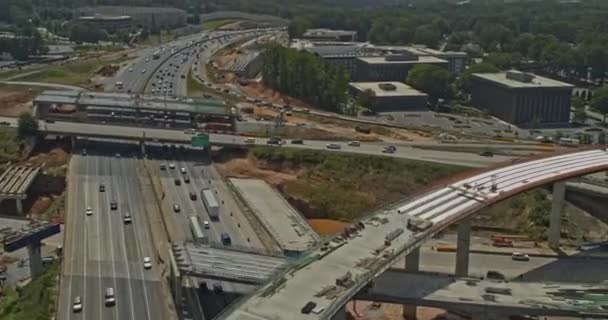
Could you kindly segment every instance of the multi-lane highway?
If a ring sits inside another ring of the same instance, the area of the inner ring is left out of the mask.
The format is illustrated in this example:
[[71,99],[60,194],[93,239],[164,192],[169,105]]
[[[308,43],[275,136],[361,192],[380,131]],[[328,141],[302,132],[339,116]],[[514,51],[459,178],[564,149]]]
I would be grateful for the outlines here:
[[[209,229],[202,229],[212,243],[221,244],[221,234],[226,233],[230,236],[233,247],[246,247],[258,249],[264,248],[257,234],[253,229],[233,197],[233,195],[228,189],[223,179],[211,164],[207,157],[200,154],[174,150],[163,152],[159,149],[155,154],[162,153],[161,158],[150,162],[154,166],[161,178],[165,195],[164,202],[167,209],[173,212],[173,205],[177,204],[180,208],[180,212],[176,212],[174,216],[184,235],[189,236],[184,239],[192,239],[189,221],[191,216],[197,216],[203,228],[206,220],[209,224]],[[219,220],[211,219],[202,199],[201,193],[202,189],[210,189],[214,194],[220,206]],[[196,199],[192,201],[191,194],[196,195]],[[175,180],[180,181],[180,185],[176,185]],[[181,173],[183,167],[186,173]],[[190,182],[186,183],[186,176]],[[163,164],[164,170],[160,169]]]
[[[118,320],[137,319],[168,319],[166,296],[162,295],[160,269],[152,244],[147,214],[139,184],[137,159],[123,157],[117,158],[112,154],[96,154],[90,149],[87,156],[73,155],[69,168],[68,201],[66,221],[65,258],[62,271],[61,291],[58,314],[58,319],[111,319]],[[105,288],[113,288],[116,301],[115,306],[105,306]],[[83,308],[80,312],[72,311],[75,297],[80,297]],[[144,257],[150,257],[152,265],[150,269],[144,269]],[[117,201],[118,210],[110,210],[111,201]],[[124,217],[128,213],[133,221],[126,225]],[[100,184],[105,185],[105,191],[100,193]],[[128,152],[122,150],[123,156]]]
[[206,57],[219,48],[232,42],[276,30],[276,29],[256,29],[233,31],[214,31],[191,35],[157,47],[145,49],[140,53],[140,58],[119,73],[114,80],[114,86],[110,88],[110,91],[139,93],[148,92],[165,96],[183,96],[186,92],[186,78],[187,72],[198,57],[199,53]]

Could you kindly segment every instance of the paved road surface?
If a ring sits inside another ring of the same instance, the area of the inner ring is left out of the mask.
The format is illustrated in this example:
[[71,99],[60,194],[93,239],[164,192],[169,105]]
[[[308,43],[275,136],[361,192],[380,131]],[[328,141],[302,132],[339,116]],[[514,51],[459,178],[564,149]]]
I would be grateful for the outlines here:
[[[230,235],[233,246],[246,247],[252,247],[258,249],[263,249],[263,245],[241,210],[236,204],[233,194],[229,191],[223,179],[207,159],[203,158],[199,155],[184,154],[179,152],[169,152],[170,156],[160,160],[152,160],[153,165],[158,169],[162,163],[166,165],[167,169],[160,171],[161,180],[166,194],[166,208],[172,208],[173,204],[179,204],[181,212],[175,214],[176,219],[184,232],[190,239],[189,217],[194,215],[199,217],[202,226],[202,221],[209,221],[211,229],[204,229],[203,232],[208,234],[210,242],[221,243],[221,234],[225,232]],[[201,198],[201,189],[210,188],[214,193],[220,206],[220,220],[214,221],[210,218]],[[189,176],[191,183],[185,183],[183,176]],[[197,200],[190,200],[190,193],[196,194]],[[182,181],[180,186],[175,185],[175,179]],[[186,168],[187,174],[180,173],[181,168]],[[169,169],[169,164],[174,164],[176,169]]]
[[[59,306],[59,319],[112,319],[116,320],[135,319],[165,319],[167,306],[161,294],[159,270],[151,245],[151,241],[137,175],[136,159],[89,154],[85,157],[74,155],[70,164],[69,204],[67,216],[65,256]],[[113,287],[116,295],[116,306],[106,307],[104,303],[104,288]],[[83,299],[84,309],[80,314],[72,313],[72,299],[78,295]],[[142,261],[145,256],[151,257],[154,264],[151,270],[144,270]],[[123,223],[124,212],[130,212],[133,222],[130,226]],[[109,210],[109,203],[113,199],[118,202],[119,209],[114,211]],[[92,208],[93,214],[88,217],[85,213],[87,205]],[[106,192],[99,192],[100,181],[106,185]]]

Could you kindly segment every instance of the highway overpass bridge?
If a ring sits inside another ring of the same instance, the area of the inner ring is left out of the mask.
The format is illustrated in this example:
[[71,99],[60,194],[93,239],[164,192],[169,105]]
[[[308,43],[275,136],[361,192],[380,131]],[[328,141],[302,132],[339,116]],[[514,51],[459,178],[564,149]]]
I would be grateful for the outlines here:
[[[608,314],[608,284],[596,284],[592,285],[584,284],[529,282],[505,282],[464,278],[457,278],[450,276],[419,273],[411,273],[392,270],[384,273],[374,280],[373,285],[357,294],[356,299],[380,302],[408,304],[464,311],[469,314],[483,315],[487,318],[507,318],[514,315],[526,316],[547,316],[593,318],[605,318]],[[408,288],[403,288],[406,283]]]
[[[269,283],[225,311],[218,319],[259,320],[281,320],[340,319],[345,317],[343,306],[363,288],[390,268],[401,255],[406,255],[406,269],[415,271],[418,267],[419,247],[421,243],[452,224],[459,223],[456,276],[465,276],[468,272],[468,250],[470,238],[470,225],[467,218],[482,208],[543,185],[554,184],[549,241],[554,244],[559,238],[559,225],[565,190],[564,180],[579,176],[608,170],[608,152],[604,149],[590,149],[515,162],[496,168],[483,170],[442,182],[416,196],[374,213],[362,220],[358,228],[347,234],[341,234],[271,279]],[[414,218],[432,222],[432,226],[422,231],[413,231],[407,228],[408,220]],[[303,314],[300,309],[309,302],[314,302],[319,308],[317,313]]]

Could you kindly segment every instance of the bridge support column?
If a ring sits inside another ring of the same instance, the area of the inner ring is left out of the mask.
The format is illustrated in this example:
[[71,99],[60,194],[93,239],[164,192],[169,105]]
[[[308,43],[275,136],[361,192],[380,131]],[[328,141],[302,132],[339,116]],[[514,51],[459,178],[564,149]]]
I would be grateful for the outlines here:
[[71,139],[71,145],[73,151],[76,148],[77,144],[77,137],[75,136],[71,136],[70,141]]
[[24,214],[23,209],[23,204],[21,199],[15,199],[17,213],[18,215],[22,215]]
[[[409,272],[415,272],[419,271],[420,259],[420,247],[418,247],[405,256],[405,270]],[[402,307],[402,314],[405,319],[409,320],[413,320],[417,319],[417,305],[405,304]]]
[[41,249],[41,245],[40,241],[35,243],[30,243],[27,247],[28,255],[30,266],[30,273],[32,278],[38,275],[42,272]]
[[337,312],[331,319],[334,320],[346,320],[348,319],[347,316],[346,306],[342,306]]
[[559,244],[561,235],[561,215],[564,202],[565,192],[565,182],[558,182],[553,184],[552,206],[551,208],[550,223],[548,235],[548,240],[550,248],[559,248]]
[[458,277],[467,277],[469,272],[469,259],[470,241],[471,223],[470,218],[465,218],[467,219],[462,220],[458,226],[457,233],[457,245],[456,260],[455,275]]
[[145,156],[146,155],[145,140],[140,140],[140,144],[139,142],[140,147],[140,151],[142,156]]

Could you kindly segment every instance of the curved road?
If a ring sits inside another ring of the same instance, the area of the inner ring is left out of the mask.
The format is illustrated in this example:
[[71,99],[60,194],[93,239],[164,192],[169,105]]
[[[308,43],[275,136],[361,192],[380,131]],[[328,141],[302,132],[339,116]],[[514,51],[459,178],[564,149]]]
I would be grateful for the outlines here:
[[[295,320],[330,319],[355,294],[369,282],[385,271],[402,255],[418,247],[421,243],[449,225],[474,213],[481,208],[532,188],[573,177],[608,169],[608,152],[601,149],[582,151],[539,159],[511,165],[491,170],[442,186],[422,195],[380,211],[362,221],[366,227],[352,237],[344,239],[337,238],[329,243],[329,247],[311,252],[298,263],[250,296],[226,311],[219,319],[242,320]],[[433,227],[423,232],[415,233],[403,228],[411,216],[433,222]],[[301,314],[300,309],[311,300],[324,309],[318,314]],[[349,274],[354,283],[348,287],[336,286],[336,279]],[[384,242],[386,235],[402,231],[387,247]]]

